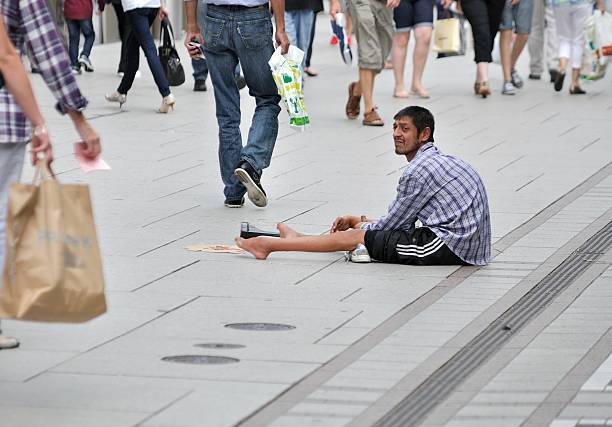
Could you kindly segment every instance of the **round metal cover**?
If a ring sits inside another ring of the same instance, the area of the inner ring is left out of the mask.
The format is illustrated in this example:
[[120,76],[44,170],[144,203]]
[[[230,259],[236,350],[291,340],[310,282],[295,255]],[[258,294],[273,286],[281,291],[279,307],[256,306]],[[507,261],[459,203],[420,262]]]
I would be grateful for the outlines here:
[[162,358],[163,361],[169,362],[189,364],[223,364],[236,363],[240,360],[235,358],[230,357],[214,356],[210,355],[180,355],[176,356],[167,356]]
[[247,346],[239,344],[216,343],[203,343],[201,344],[196,344],[195,347],[213,349],[237,349],[244,348]]
[[278,331],[291,330],[297,328],[294,326],[285,324],[267,323],[236,323],[232,324],[226,324],[225,327],[236,329],[244,330],[259,331]]

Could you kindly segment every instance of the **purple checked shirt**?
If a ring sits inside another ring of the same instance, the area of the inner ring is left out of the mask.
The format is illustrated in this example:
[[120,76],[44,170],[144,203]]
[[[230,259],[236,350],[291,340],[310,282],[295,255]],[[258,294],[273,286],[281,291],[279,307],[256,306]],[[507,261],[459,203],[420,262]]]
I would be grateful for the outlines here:
[[491,251],[491,241],[490,218],[486,190],[480,177],[473,168],[461,160],[443,153],[430,142],[421,147],[414,158],[405,169],[399,181],[396,198],[388,208],[388,213],[376,222],[363,224],[361,229],[372,230],[414,230],[416,219],[420,220],[424,227],[431,229],[459,258],[472,265],[485,265],[490,261]]
[[[68,57],[50,13],[45,0],[0,0],[0,11],[4,17],[9,37],[19,52],[26,46],[31,53],[34,65],[39,70],[45,82],[57,100],[56,109],[63,114],[71,110],[81,111],[87,106],[87,101],[82,95],[72,74]],[[0,90],[0,143],[23,143],[30,140],[30,133],[29,122],[5,87]]]

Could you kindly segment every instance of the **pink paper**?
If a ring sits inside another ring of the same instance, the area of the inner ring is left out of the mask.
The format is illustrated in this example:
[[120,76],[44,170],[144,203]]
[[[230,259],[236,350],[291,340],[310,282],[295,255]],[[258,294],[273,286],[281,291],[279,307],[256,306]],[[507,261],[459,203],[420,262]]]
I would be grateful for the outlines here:
[[84,156],[83,152],[85,148],[85,144],[81,142],[74,144],[75,156],[80,166],[84,172],[90,172],[100,170],[109,170],[112,168],[99,156],[94,159],[89,159]]

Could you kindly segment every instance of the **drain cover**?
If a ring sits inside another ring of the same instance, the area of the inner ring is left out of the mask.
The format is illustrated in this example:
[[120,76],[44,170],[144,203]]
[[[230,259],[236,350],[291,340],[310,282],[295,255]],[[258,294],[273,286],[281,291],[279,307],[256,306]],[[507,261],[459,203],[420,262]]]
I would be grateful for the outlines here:
[[244,330],[261,331],[276,331],[291,330],[297,328],[294,326],[285,324],[267,323],[237,323],[233,324],[226,324],[225,327],[236,329]]
[[213,349],[235,349],[244,348],[247,346],[238,344],[216,343],[203,343],[201,344],[196,344],[195,347]]
[[162,358],[163,361],[169,362],[189,364],[224,364],[235,363],[239,362],[239,359],[228,357],[205,355],[180,355],[176,356],[167,356]]

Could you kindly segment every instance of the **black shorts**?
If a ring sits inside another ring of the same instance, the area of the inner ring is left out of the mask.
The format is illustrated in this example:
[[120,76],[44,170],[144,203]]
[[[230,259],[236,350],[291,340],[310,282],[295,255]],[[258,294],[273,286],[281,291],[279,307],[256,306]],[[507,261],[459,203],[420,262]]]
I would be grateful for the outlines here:
[[371,258],[381,262],[415,265],[468,265],[450,250],[446,244],[430,229],[422,227],[409,232],[400,230],[387,231],[383,230],[367,230],[364,237],[366,247]]
[[399,6],[394,9],[394,19],[396,26],[396,32],[407,32],[414,28],[422,26],[433,27],[433,12],[434,2],[431,0],[401,0]]

